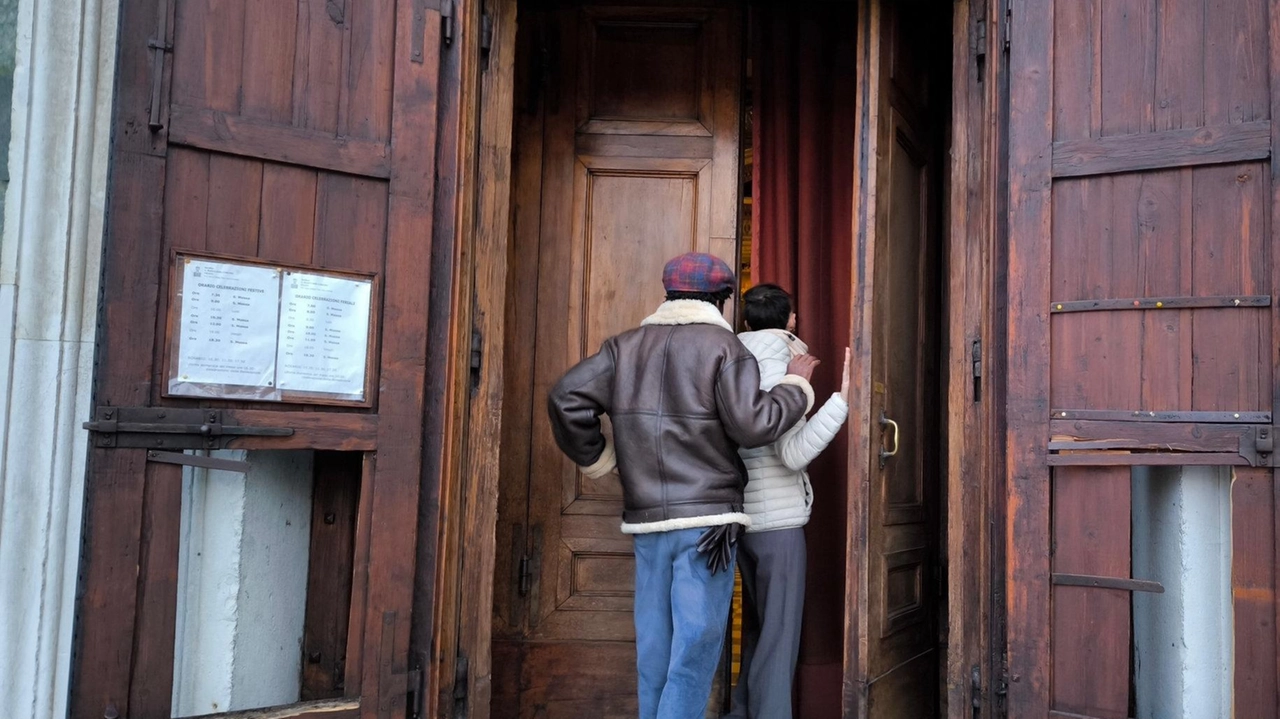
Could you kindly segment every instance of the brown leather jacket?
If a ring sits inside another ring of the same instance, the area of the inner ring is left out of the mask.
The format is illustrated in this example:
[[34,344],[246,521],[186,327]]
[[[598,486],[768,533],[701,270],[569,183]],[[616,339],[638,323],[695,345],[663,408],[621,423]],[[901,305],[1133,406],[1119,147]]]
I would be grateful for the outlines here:
[[[605,341],[600,351],[572,368],[551,391],[548,402],[553,432],[560,448],[592,478],[618,469],[624,489],[623,532],[640,533],[750,522],[742,510],[746,474],[737,450],[772,444],[795,425],[812,405],[812,390],[804,379],[789,374],[773,391],[761,391],[758,365],[711,304],[687,300],[667,302],[640,327]],[[614,440],[611,444],[601,430],[600,414],[610,415]]]

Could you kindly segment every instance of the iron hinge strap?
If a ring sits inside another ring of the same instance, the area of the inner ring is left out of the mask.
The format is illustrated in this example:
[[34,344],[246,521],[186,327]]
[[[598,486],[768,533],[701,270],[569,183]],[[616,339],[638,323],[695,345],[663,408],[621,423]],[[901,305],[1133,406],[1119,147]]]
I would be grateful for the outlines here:
[[284,437],[294,435],[294,429],[285,427],[241,426],[224,424],[223,410],[194,408],[100,407],[95,411],[93,420],[83,423],[83,428],[95,434],[95,446],[103,448],[196,449],[220,449],[232,438],[242,436]]
[[530,568],[530,557],[526,555],[520,558],[519,563],[518,592],[520,597],[527,597],[531,589],[532,575]]

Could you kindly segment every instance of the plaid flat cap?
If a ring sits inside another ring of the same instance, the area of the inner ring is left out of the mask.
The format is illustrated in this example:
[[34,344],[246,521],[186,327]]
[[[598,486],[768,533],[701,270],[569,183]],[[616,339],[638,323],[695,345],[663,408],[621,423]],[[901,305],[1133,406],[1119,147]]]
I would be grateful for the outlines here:
[[686,253],[670,260],[665,266],[663,274],[663,284],[666,291],[713,293],[734,287],[735,276],[730,267],[720,258],[704,253]]

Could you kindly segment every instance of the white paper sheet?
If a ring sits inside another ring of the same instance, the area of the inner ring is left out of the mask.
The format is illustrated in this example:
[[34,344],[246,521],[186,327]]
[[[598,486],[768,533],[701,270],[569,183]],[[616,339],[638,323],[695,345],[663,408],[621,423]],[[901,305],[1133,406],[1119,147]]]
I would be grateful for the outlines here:
[[243,386],[271,386],[276,373],[276,342],[278,325],[280,286],[279,271],[274,268],[192,259],[184,263],[180,326],[181,340],[175,383],[238,385]]
[[280,306],[281,312],[277,361],[277,386],[282,390],[335,394],[360,399],[364,398],[372,281],[285,270]]

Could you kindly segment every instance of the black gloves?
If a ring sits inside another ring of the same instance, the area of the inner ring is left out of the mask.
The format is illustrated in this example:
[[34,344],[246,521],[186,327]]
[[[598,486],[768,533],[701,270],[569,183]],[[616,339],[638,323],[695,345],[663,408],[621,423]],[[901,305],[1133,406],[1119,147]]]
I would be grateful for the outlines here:
[[733,557],[733,548],[737,541],[739,533],[743,529],[742,525],[734,523],[710,527],[700,536],[696,546],[698,552],[707,554],[707,565],[713,576],[723,569],[727,569],[732,565]]

